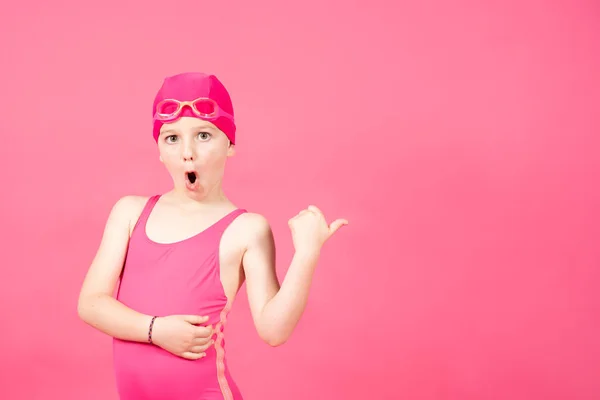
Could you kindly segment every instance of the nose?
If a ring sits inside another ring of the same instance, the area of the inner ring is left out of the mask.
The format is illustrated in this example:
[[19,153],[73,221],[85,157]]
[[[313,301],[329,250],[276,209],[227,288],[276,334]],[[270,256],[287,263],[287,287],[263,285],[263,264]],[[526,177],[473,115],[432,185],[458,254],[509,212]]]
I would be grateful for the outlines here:
[[182,157],[183,161],[194,161],[195,159],[195,153],[193,145],[190,143],[185,143],[182,150]]

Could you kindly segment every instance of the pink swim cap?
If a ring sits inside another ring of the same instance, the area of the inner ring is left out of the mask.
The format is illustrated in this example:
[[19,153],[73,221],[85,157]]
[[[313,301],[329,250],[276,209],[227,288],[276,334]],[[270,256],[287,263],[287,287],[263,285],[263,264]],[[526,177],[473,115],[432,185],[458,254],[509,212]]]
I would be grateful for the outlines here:
[[226,113],[230,114],[231,118],[222,115],[215,119],[201,118],[192,111],[189,106],[184,106],[179,117],[186,116],[198,118],[209,121],[222,131],[229,139],[235,145],[235,138],[236,126],[233,117],[234,114],[232,102],[228,91],[216,76],[198,72],[188,72],[179,74],[165,78],[153,102],[153,137],[157,142],[163,122],[155,119],[156,108],[159,103],[166,99],[172,99],[180,101],[192,101],[199,98],[208,98],[216,102],[219,108]]

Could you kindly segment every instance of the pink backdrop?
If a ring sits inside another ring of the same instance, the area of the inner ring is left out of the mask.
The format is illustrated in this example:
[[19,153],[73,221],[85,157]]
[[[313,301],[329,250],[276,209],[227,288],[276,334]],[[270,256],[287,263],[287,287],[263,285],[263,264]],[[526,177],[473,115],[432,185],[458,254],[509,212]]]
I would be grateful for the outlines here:
[[69,2],[9,2],[0,13],[2,169],[0,321],[0,399],[116,400],[111,360],[111,340],[77,320],[76,305],[80,284],[97,247],[110,206],[123,194],[154,194],[168,189],[169,177],[158,160],[149,120],[152,97],[164,76],[193,69],[216,73],[231,90],[239,122],[238,154],[229,165],[226,190],[238,205],[268,216],[276,236],[280,278],[284,275],[293,250],[286,220],[311,202],[321,207],[329,218],[346,217],[351,221],[324,250],[307,312],[290,342],[275,350],[261,343],[253,329],[244,290],[237,299],[228,330],[230,367],[247,400],[368,399],[599,399],[600,391],[599,201],[600,7],[593,1],[552,2],[530,1],[460,2],[428,1],[279,1],[175,2],[143,1]]

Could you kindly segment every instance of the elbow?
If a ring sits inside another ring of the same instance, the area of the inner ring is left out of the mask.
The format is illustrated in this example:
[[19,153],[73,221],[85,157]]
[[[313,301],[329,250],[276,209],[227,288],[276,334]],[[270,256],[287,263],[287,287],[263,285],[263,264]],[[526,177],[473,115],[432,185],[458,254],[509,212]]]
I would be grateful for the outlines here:
[[259,337],[265,343],[272,347],[277,347],[286,343],[291,336],[297,323],[286,316],[278,315],[274,318],[272,314],[265,314],[264,311],[256,321],[256,326]]
[[265,343],[272,347],[277,347],[282,345],[287,342],[287,338],[270,338],[266,339],[263,339]]
[[80,319],[84,322],[89,324],[93,317],[93,313],[95,306],[95,301],[96,297],[89,295],[80,295],[77,305],[77,314]]
[[274,332],[265,332],[260,334],[260,338],[267,344],[272,347],[277,347],[282,345],[286,343],[290,336],[282,332],[272,331]]
[[89,319],[89,307],[87,299],[83,297],[80,297],[77,304],[77,314],[80,320],[87,323]]

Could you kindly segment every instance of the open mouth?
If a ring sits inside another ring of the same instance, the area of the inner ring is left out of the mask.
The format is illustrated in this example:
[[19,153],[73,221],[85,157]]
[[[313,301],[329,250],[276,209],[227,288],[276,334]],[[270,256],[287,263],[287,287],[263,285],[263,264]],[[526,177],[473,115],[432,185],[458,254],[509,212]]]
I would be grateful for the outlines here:
[[194,184],[197,178],[197,176],[195,172],[191,171],[192,172],[186,172],[186,177],[188,181],[192,184]]

